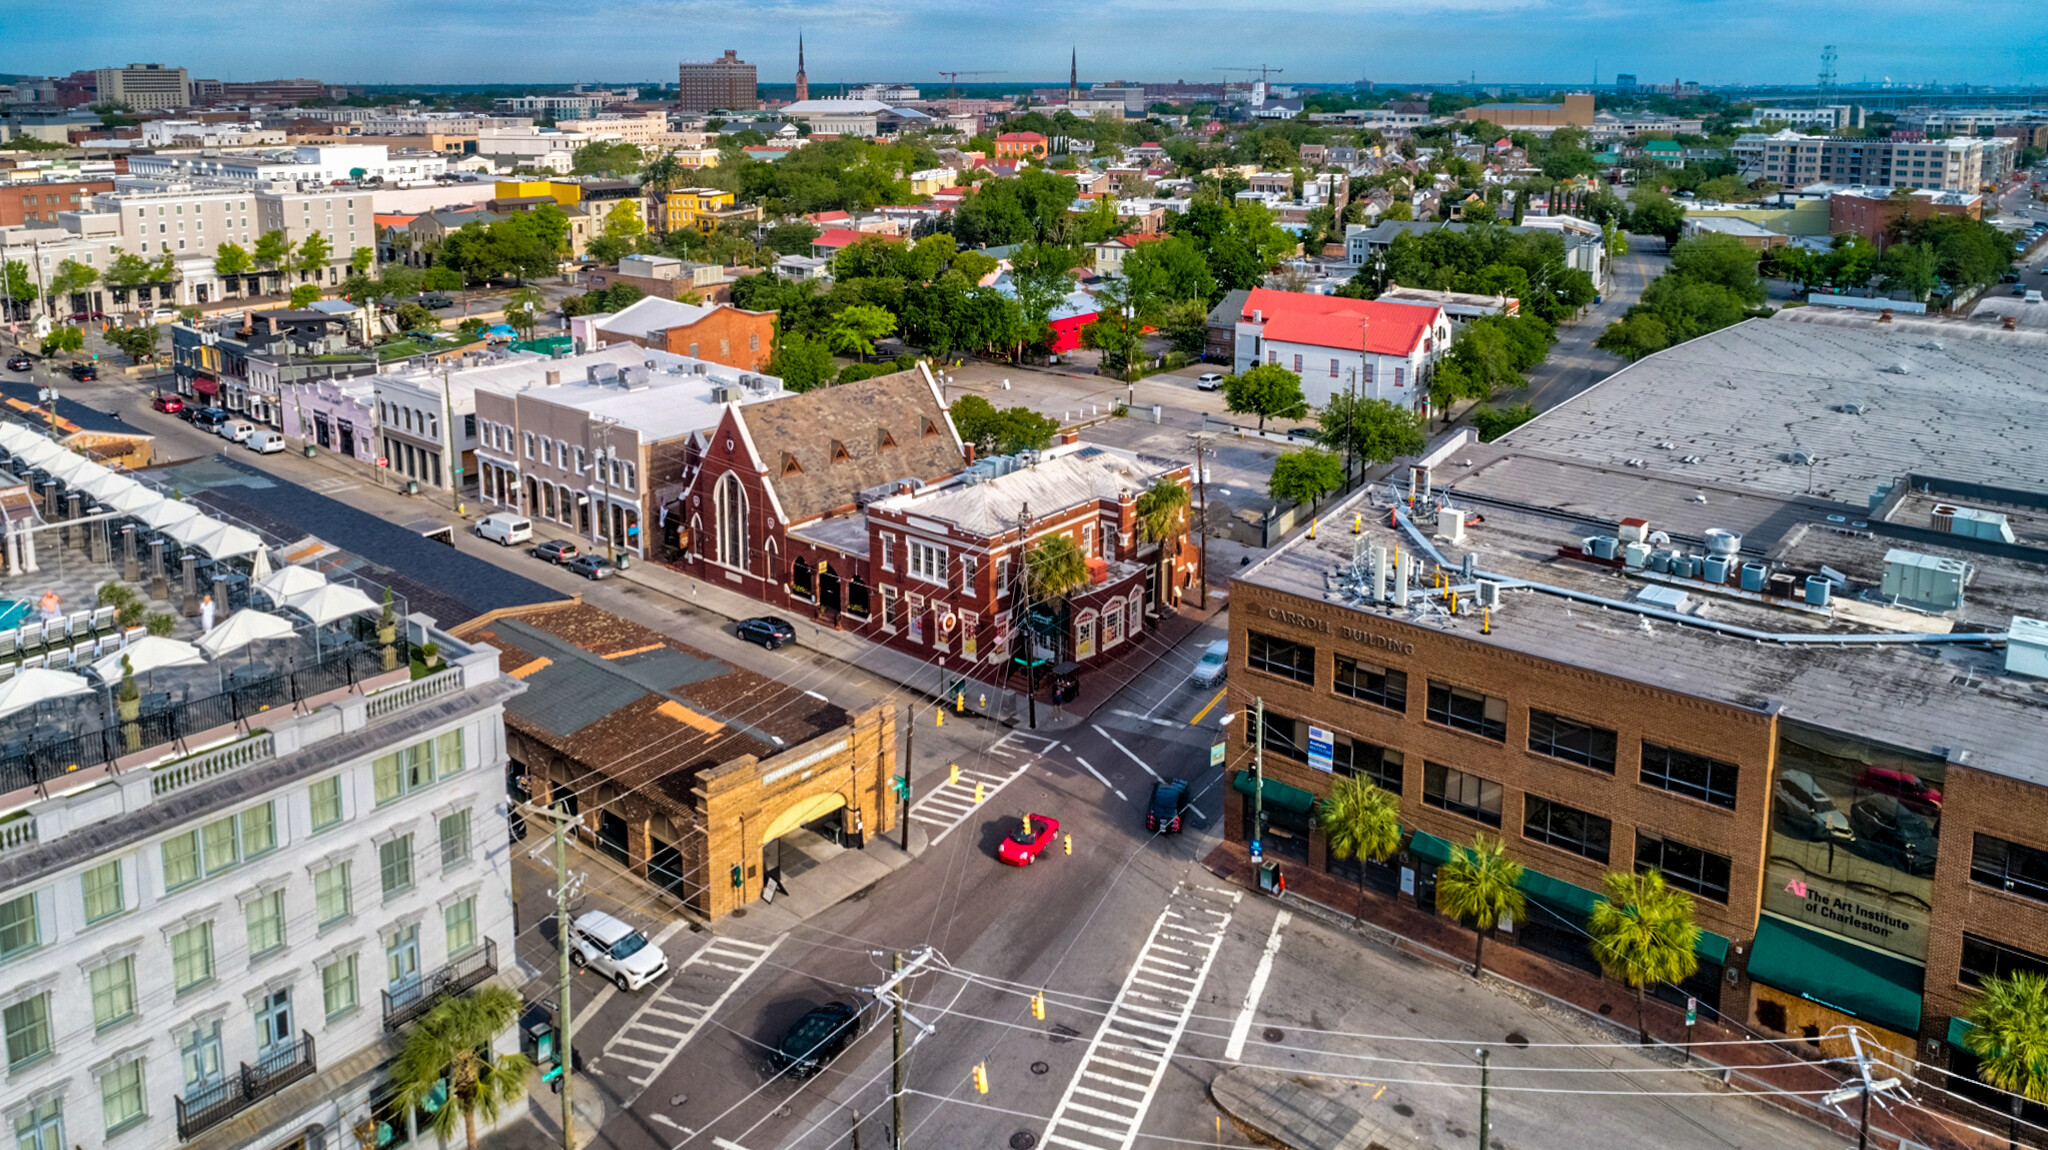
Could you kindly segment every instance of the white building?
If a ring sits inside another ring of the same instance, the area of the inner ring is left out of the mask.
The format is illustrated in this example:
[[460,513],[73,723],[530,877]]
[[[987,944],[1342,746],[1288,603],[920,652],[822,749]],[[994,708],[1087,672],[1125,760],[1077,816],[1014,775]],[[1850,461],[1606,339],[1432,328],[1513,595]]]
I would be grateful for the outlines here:
[[232,152],[170,152],[130,157],[130,175],[161,178],[204,177],[256,183],[301,182],[328,184],[366,177],[401,183],[434,179],[447,171],[446,157],[430,152],[391,152],[384,144],[372,145],[305,145],[290,149]]
[[155,148],[235,148],[286,144],[286,134],[282,128],[267,128],[255,123],[210,123],[188,120],[153,120],[142,123],[143,142],[145,146]]
[[847,90],[846,97],[852,99],[883,102],[892,106],[913,102],[921,98],[917,86],[901,84],[878,84],[855,85]]
[[1429,371],[1449,348],[1452,324],[1440,306],[1388,303],[1258,288],[1249,291],[1235,323],[1235,372],[1260,364],[1278,365],[1300,375],[1303,393],[1312,407],[1322,407],[1337,395],[1386,400],[1419,411],[1427,409]]
[[[197,1150],[354,1145],[349,1129],[367,1114],[410,1132],[411,1119],[390,1103],[386,1081],[396,1033],[440,1000],[514,970],[513,910],[505,790],[504,702],[524,686],[499,672],[496,651],[464,646],[417,616],[397,624],[412,645],[435,641],[450,669],[413,682],[402,645],[395,670],[382,672],[374,650],[357,650],[354,683],[331,646],[319,658],[307,634],[228,656],[246,682],[287,702],[233,725],[217,695],[177,702],[173,710],[199,736],[173,744],[170,724],[147,719],[106,745],[136,749],[77,767],[14,752],[26,742],[10,734],[10,760],[0,786],[0,1006],[7,1068],[0,1123],[25,1150],[180,1146]],[[75,714],[107,715],[101,688]],[[300,655],[293,686],[281,648]]]
[[1759,107],[1751,113],[1748,123],[1754,125],[1776,122],[1794,128],[1817,126],[1832,130],[1863,126],[1863,109],[1859,106],[1838,104],[1815,107]]
[[551,128],[522,127],[518,128],[487,128],[478,133],[477,154],[504,166],[567,174],[573,166],[574,151],[591,142],[594,137],[581,131],[567,131]]
[[531,116],[507,116],[460,112],[413,111],[402,113],[374,113],[361,120],[363,134],[373,136],[397,136],[439,134],[478,134],[487,129],[532,127]]

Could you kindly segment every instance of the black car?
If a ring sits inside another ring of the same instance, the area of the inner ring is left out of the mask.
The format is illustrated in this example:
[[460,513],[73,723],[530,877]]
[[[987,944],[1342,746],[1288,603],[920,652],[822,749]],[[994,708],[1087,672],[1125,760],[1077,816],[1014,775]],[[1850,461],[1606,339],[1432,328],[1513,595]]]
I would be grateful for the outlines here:
[[1290,429],[1287,434],[1290,439],[1305,441],[1313,441],[1319,438],[1320,433],[1318,429],[1304,426]]
[[7,358],[7,366],[9,370],[18,371],[30,371],[33,365],[33,358],[26,353],[19,352]]
[[73,379],[82,382],[90,382],[95,381],[100,377],[96,364],[87,362],[72,365],[69,372]]
[[574,542],[558,540],[546,540],[529,549],[529,555],[556,564],[565,564],[575,559],[581,553]]
[[860,1025],[858,1010],[848,1003],[836,1001],[812,1009],[790,1027],[770,1055],[775,1069],[793,1079],[807,1078],[816,1074],[849,1046],[859,1033]]
[[445,294],[429,293],[419,296],[419,305],[431,309],[442,309],[454,306],[454,300]]
[[1191,786],[1180,778],[1169,778],[1155,783],[1146,815],[1146,828],[1148,832],[1179,833],[1182,829],[1183,816],[1191,804]]
[[213,430],[233,416],[225,409],[215,406],[207,406],[194,410],[188,407],[187,411],[191,411],[190,422],[195,426]]
[[774,650],[794,640],[795,628],[787,621],[777,617],[765,616],[747,619],[737,624],[735,634],[742,639],[760,644],[766,649]]
[[563,565],[568,571],[594,581],[610,577],[615,573],[615,566],[603,556],[589,554],[580,556]]

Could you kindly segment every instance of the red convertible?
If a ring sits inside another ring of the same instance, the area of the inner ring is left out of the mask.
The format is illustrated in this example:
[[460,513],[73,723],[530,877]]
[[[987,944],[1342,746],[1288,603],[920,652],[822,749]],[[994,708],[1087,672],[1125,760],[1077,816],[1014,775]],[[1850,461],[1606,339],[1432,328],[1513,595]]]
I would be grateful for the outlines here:
[[1059,822],[1034,812],[1026,816],[1020,826],[1003,839],[998,850],[1000,860],[1014,866],[1028,866],[1054,842],[1059,832]]

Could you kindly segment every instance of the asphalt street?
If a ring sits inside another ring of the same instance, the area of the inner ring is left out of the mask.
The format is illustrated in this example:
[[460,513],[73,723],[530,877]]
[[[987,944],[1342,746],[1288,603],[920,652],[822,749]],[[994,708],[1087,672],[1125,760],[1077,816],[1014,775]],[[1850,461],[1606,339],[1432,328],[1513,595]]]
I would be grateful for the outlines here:
[[1501,405],[1528,401],[1539,413],[1563,403],[1627,364],[1622,358],[1593,347],[1593,342],[1637,300],[1648,283],[1665,269],[1669,261],[1659,238],[1629,236],[1630,252],[1611,261],[1610,282],[1599,303],[1589,306],[1577,320],[1558,326],[1557,339],[1547,359],[1528,373],[1529,385],[1522,393],[1501,396]]

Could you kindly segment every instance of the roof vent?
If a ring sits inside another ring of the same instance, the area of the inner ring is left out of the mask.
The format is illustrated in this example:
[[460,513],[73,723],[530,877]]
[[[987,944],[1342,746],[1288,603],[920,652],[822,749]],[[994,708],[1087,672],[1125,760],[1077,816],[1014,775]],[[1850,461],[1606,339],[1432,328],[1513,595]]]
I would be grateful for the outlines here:
[[1805,451],[1793,451],[1786,456],[1787,462],[1797,466],[1814,466],[1818,461],[1818,456]]
[[1733,556],[1741,550],[1741,534],[1729,530],[1715,528],[1704,532],[1704,540],[1710,554],[1722,556]]
[[1852,402],[1840,405],[1838,409],[1841,413],[1846,414],[1859,416],[1866,413],[1866,409],[1865,405],[1861,403]]
[[1907,361],[1899,361],[1879,369],[1883,372],[1896,375],[1909,375],[1913,369],[1913,365]]

